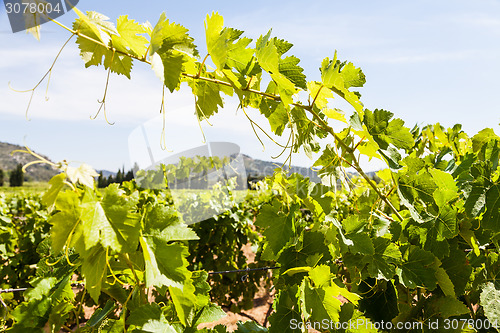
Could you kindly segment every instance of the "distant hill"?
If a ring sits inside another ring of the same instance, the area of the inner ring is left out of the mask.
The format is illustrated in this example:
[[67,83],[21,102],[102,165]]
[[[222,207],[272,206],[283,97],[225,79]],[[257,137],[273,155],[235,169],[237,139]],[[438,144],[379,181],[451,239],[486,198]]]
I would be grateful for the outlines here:
[[[242,154],[247,175],[248,176],[256,177],[263,176],[269,176],[273,175],[275,169],[281,167],[282,163],[266,161],[254,159],[247,155]],[[300,174],[305,177],[309,177],[312,182],[320,183],[321,179],[318,175],[316,171],[309,169],[311,168],[292,166],[288,174],[295,173]]]
[[[24,165],[32,161],[36,160],[36,158],[28,154],[18,153],[11,154],[12,151],[17,150],[25,150],[25,147],[18,145],[2,142],[0,142],[0,168],[8,173],[8,172],[16,167],[20,163]],[[35,164],[27,168],[27,171],[24,178],[29,181],[48,181],[59,172],[51,166],[46,164]],[[44,155],[40,154],[42,156],[50,161],[50,159]]]
[[[36,159],[28,154],[16,153],[11,156],[11,152],[15,150],[25,150],[23,146],[2,142],[0,142],[0,168],[5,171],[9,171],[13,169],[20,163],[24,165]],[[254,159],[247,155],[242,154],[247,176],[254,177],[271,176],[276,168],[281,167],[281,163]],[[48,181],[53,176],[59,172],[47,164],[36,164],[31,166],[27,170],[26,177],[28,181]],[[318,183],[322,181],[315,171],[305,167],[292,166],[289,173],[298,173],[305,177],[309,177],[311,181]],[[101,170],[104,177],[115,176],[117,172],[113,172],[106,170]],[[368,176],[374,176],[375,172],[370,172]],[[50,159],[44,155],[39,154],[45,158]]]

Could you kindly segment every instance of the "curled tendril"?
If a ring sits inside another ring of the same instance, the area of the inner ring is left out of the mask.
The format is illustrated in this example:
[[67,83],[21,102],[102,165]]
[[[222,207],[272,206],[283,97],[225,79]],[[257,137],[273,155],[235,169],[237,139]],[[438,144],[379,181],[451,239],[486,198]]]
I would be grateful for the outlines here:
[[52,64],[45,74],[33,88],[26,90],[18,90],[11,87],[10,81],[8,84],[9,88],[14,91],[17,92],[22,93],[31,92],[30,98],[25,112],[25,116],[28,121],[30,120],[28,116],[28,113],[35,91],[45,79],[48,76],[45,99],[48,100],[48,90],[50,82],[52,71],[59,57],[63,50],[75,34],[72,34],[63,45],[60,49],[55,58]]
[[106,263],[109,269],[111,274],[113,277],[115,281],[111,284],[114,284],[114,282],[117,282],[123,286],[128,285],[128,283],[121,281],[114,273],[110,265],[109,260],[108,252],[109,248],[106,248],[105,259],[106,259]]
[[[108,71],[106,81],[104,94],[102,100],[97,100],[100,105],[100,106],[97,112],[94,117],[90,116],[90,119],[95,120],[101,111],[102,109],[104,116],[105,120],[109,125],[113,125],[116,123],[110,123],[107,117],[106,108],[106,100],[108,89],[110,78],[111,68],[111,64],[108,69]],[[113,49],[113,51],[111,61],[112,64],[114,57],[115,53]]]

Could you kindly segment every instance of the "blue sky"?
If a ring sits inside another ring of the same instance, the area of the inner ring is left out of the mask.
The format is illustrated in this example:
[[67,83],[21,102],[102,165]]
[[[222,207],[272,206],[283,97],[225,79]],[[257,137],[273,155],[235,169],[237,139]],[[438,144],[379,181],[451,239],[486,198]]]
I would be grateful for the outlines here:
[[[109,1],[80,0],[78,9],[99,11],[114,20],[123,13],[141,22],[148,20],[154,24],[163,10],[169,19],[188,27],[203,57],[205,48],[203,21],[207,13],[217,11],[224,16],[226,25],[245,31],[247,36],[256,39],[273,27],[273,34],[295,44],[290,53],[298,56],[309,80],[319,79],[319,66],[322,59],[338,51],[340,59],[347,60],[362,68],[368,80],[361,90],[363,104],[370,109],[381,108],[389,110],[404,120],[409,127],[439,122],[448,127],[460,122],[471,136],[486,127],[493,127],[498,134],[500,87],[500,1],[485,0],[467,1],[456,0],[450,1],[256,1],[250,2],[218,1]],[[60,47],[69,36],[67,32],[50,22],[42,26],[41,42],[24,33],[12,34],[3,6],[0,15],[0,141],[27,145],[57,161],[62,159],[85,162],[98,169],[115,170],[123,165],[130,167],[129,136],[138,125],[150,121],[161,127],[161,118],[151,121],[158,116],[161,97],[161,84],[147,65],[136,63],[130,81],[123,77],[112,76],[108,93],[107,114],[114,125],[108,125],[101,114],[94,120],[90,119],[98,110],[97,100],[102,97],[106,74],[102,67],[85,69],[74,43],[64,50],[53,72],[46,102],[44,84],[35,93],[27,121],[24,114],[30,95],[17,93],[9,89],[8,82],[16,89],[29,89],[41,78],[52,62]],[[226,98],[227,106],[212,120],[213,126],[204,125],[205,134],[211,141],[230,141],[240,145],[244,153],[267,160],[278,151],[269,141],[264,152],[242,113],[235,114],[236,102]],[[194,115],[193,97],[182,91],[173,95],[167,95],[167,146],[177,151],[202,144],[202,138]],[[293,163],[309,167],[313,162],[303,156],[296,156]],[[76,14],[71,12],[59,19],[69,26]],[[367,165],[367,169],[378,169],[382,163]],[[158,139],[151,138],[151,146],[159,147]],[[253,112],[260,125],[265,122]],[[343,103],[332,105],[346,107]]]

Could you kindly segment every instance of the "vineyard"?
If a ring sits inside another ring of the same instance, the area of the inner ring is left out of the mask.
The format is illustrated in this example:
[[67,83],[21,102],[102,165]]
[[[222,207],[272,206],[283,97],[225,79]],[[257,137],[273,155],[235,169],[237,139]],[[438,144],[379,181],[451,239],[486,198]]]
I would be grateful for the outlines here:
[[[254,42],[237,29],[225,27],[223,17],[216,13],[208,14],[205,23],[207,55],[200,55],[188,30],[162,14],[156,25],[141,24],[123,15],[114,24],[99,12],[82,13],[75,8],[78,17],[71,28],[56,22],[75,39],[86,67],[103,65],[108,72],[131,78],[132,64],[151,66],[168,91],[175,94],[182,84],[192,89],[198,121],[208,121],[224,104],[223,95],[239,98],[239,107],[257,136],[266,135],[282,147],[288,163],[295,153],[318,157],[314,162],[322,183],[278,169],[242,198],[233,181],[220,185],[208,196],[193,191],[185,193],[186,207],[177,207],[172,197],[173,183],[168,180],[172,173],[189,175],[197,166],[189,163],[182,171],[164,166],[158,172],[139,174],[138,179],[100,189],[95,186],[96,172],[86,164],[76,168],[63,162],[52,163],[39,156],[39,163],[50,163],[62,172],[50,179],[50,188],[42,195],[0,195],[1,325],[8,332],[229,332],[224,325],[210,326],[230,311],[237,313],[252,307],[255,294],[262,288],[271,292],[273,304],[264,322],[239,322],[236,332],[435,332],[500,332],[500,173],[499,168],[500,138],[489,127],[470,137],[458,124],[449,129],[438,124],[409,128],[388,110],[364,108],[359,92],[352,90],[365,84],[365,74],[351,62],[325,58],[320,65],[321,81],[308,81],[297,57],[288,54],[293,44],[266,33]],[[361,157],[386,161],[387,167],[370,178],[361,165]],[[232,208],[198,223],[189,223],[188,214],[213,215],[222,201]],[[265,132],[254,119],[257,112],[268,120],[272,133]],[[345,111],[334,107],[336,99],[343,99],[351,106]],[[242,251],[250,247],[256,258],[251,264]],[[106,90],[100,104],[105,114]],[[154,178],[163,188],[148,185]],[[207,168],[217,168],[224,161],[218,161]]]

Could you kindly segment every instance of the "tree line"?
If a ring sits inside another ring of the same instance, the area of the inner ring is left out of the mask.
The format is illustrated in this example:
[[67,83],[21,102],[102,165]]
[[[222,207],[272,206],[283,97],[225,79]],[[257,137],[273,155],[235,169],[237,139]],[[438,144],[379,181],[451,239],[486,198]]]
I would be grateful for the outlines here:
[[127,172],[126,173],[124,167],[121,167],[123,168],[118,170],[115,176],[111,175],[107,177],[104,176],[102,171],[99,172],[99,175],[97,180],[97,184],[98,188],[104,188],[113,183],[117,183],[121,184],[125,181],[129,181],[133,179],[134,177],[134,173],[133,169],[131,169]]
[[[9,185],[11,187],[15,187],[22,186],[24,182],[24,173],[22,169],[22,164],[18,164],[15,169],[14,169],[9,172],[8,171]],[[4,186],[7,176],[7,172],[0,168],[0,186]]]

